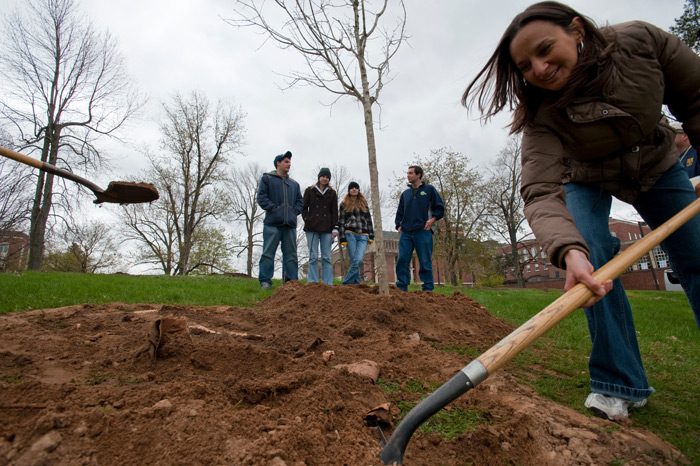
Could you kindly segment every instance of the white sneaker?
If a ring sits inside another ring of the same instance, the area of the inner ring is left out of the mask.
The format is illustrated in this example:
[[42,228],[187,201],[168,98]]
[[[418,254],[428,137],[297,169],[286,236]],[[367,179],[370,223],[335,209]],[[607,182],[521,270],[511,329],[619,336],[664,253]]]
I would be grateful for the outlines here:
[[612,421],[622,417],[629,417],[629,408],[640,408],[646,405],[647,399],[636,402],[617,397],[609,396],[597,393],[590,393],[587,398],[584,405],[598,416]]

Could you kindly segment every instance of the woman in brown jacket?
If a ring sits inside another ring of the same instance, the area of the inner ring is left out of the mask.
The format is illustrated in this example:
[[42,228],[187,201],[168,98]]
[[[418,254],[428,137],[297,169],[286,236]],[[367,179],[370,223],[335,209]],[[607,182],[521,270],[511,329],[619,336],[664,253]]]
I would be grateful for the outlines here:
[[[632,22],[602,28],[569,7],[555,2],[543,2],[532,5],[512,20],[490,60],[464,92],[462,103],[469,108],[476,104],[486,121],[506,107],[514,111],[511,132],[522,132],[522,192],[527,220],[554,265],[567,270],[566,291],[581,281],[596,293],[585,309],[592,345],[589,367],[592,391],[584,405],[599,415],[611,419],[628,416],[628,409],[643,407],[653,390],[648,383],[639,352],[630,306],[620,280],[597,283],[590,274],[611,259],[619,249],[620,240],[610,235],[608,225],[612,196],[631,204],[653,229],[696,199],[694,189],[679,163],[672,130],[661,113],[663,103],[681,121],[693,145],[700,145],[700,58],[677,38],[645,22]],[[700,327],[700,219],[698,215],[670,236],[662,245],[680,279]]]
[[324,167],[319,170],[317,183],[308,187],[304,192],[303,199],[302,217],[304,221],[304,229],[306,233],[309,252],[308,283],[319,282],[318,259],[318,252],[320,247],[321,255],[321,281],[328,285],[333,285],[333,270],[331,260],[331,248],[333,239],[338,233],[337,227],[338,217],[338,199],[336,191],[330,186],[331,174],[330,169]]

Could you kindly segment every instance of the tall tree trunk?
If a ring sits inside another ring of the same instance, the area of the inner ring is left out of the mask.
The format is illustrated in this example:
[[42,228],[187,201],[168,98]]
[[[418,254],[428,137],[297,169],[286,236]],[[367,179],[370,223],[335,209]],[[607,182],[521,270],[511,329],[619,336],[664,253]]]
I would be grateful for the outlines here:
[[254,244],[252,234],[252,230],[248,236],[247,251],[247,258],[246,269],[248,276],[252,277],[253,261],[253,248]]
[[[376,155],[376,146],[373,128],[373,119],[370,99],[368,91],[363,102],[368,152],[370,179],[370,183],[373,188],[371,193],[373,213],[372,211],[375,240],[375,259],[377,270],[377,276],[380,293],[388,295],[389,291],[386,267],[386,261],[385,246],[383,238],[383,232],[378,174]],[[363,77],[363,83],[366,79],[366,73]]]
[[341,277],[345,277],[347,271],[344,250],[344,249],[346,249],[341,246],[339,246],[338,251],[339,251],[340,263]]
[[448,264],[448,271],[447,271],[449,278],[450,283],[454,286],[458,285],[457,259],[452,253],[451,253]]
[[[51,208],[52,202],[54,175],[49,173],[41,172],[38,179],[31,214],[30,226],[29,253],[27,269],[37,271],[40,269],[44,250],[46,226]],[[57,158],[59,134],[51,134],[52,138],[47,136],[44,140],[44,146],[42,150],[42,162],[47,162],[55,166]],[[51,133],[50,129],[46,131]]]

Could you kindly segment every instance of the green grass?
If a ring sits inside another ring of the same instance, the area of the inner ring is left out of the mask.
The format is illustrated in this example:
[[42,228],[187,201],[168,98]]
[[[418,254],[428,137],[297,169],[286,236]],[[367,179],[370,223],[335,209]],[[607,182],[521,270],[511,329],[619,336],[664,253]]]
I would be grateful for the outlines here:
[[156,276],[100,275],[87,274],[25,272],[21,274],[0,274],[0,314],[16,311],[59,307],[83,303],[102,304],[113,302],[167,304],[192,305],[227,305],[243,307],[251,306],[272,293],[261,289],[257,280],[224,276],[198,276],[178,277]]
[[[479,424],[486,422],[486,413],[482,410],[469,410],[447,406],[439,411],[420,426],[419,430],[429,434],[436,434],[447,439],[452,439],[460,434],[477,428]],[[409,380],[401,386],[395,382],[390,382],[379,378],[376,384],[388,394],[394,394],[401,393],[404,398],[394,402],[399,409],[399,421],[405,417],[412,408],[416,406],[419,401],[437,389],[439,385],[434,383],[426,385],[416,380]]]
[[[633,311],[640,349],[650,385],[656,389],[647,407],[632,412],[634,425],[653,432],[679,448],[695,466],[700,466],[700,333],[686,296],[681,292],[651,291],[630,291],[628,295]],[[511,361],[504,368],[542,395],[582,413],[589,414],[582,404],[590,390],[587,364],[591,346],[584,312],[580,309],[575,311]],[[488,309],[490,313],[516,326],[520,326],[563,294],[560,290],[456,288],[449,286],[437,286],[435,292],[450,295],[456,290],[469,295]],[[438,347],[438,349],[469,355],[474,354],[474,349],[467,347]],[[410,291],[419,290],[420,286],[412,285]]]
[[[634,426],[649,430],[678,447],[696,466],[700,466],[700,333],[685,295],[680,292],[633,291],[629,293],[641,350],[650,384],[657,390],[646,407],[632,412]],[[83,303],[102,304],[112,302],[195,305],[225,305],[248,307],[270,295],[270,291],[261,290],[257,280],[219,276],[170,277],[158,276],[95,275],[25,272],[21,274],[0,274],[0,314],[17,311],[58,307]],[[545,396],[585,414],[583,402],[589,391],[587,364],[590,342],[583,310],[577,310],[507,364],[504,368]],[[518,326],[562,295],[560,291],[461,288],[460,291],[471,296],[496,316]],[[428,431],[450,437],[483,421],[482,414],[453,409],[441,411],[427,426]],[[400,399],[403,416],[420,399],[436,388],[435,381],[410,381],[402,384],[384,379],[380,385],[394,399]],[[435,347],[441,350],[460,353],[471,359],[479,354],[476,349],[465,346]],[[0,374],[0,381],[16,384],[17,374]],[[453,294],[455,287],[436,287],[436,293]],[[104,374],[93,374],[94,383],[102,383]],[[139,381],[120,381],[125,384]]]
[[[640,349],[650,385],[656,389],[648,405],[632,414],[634,425],[651,431],[678,447],[696,465],[700,465],[700,363],[700,333],[685,295],[681,292],[632,291],[628,294],[633,311]],[[507,369],[545,396],[581,412],[586,412],[582,402],[590,391],[586,360],[591,346],[583,310],[577,310],[515,358]],[[560,291],[520,290],[486,290],[470,289],[464,291],[483,305],[493,314],[517,326],[522,324],[561,295]]]

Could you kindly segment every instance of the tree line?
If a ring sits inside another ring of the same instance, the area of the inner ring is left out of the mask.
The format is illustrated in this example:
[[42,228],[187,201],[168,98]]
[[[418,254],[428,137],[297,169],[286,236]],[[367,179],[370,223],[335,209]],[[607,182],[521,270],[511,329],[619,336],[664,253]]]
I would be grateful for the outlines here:
[[[259,226],[263,213],[255,202],[257,183],[264,169],[258,163],[239,164],[245,135],[245,111],[232,101],[220,100],[212,104],[202,91],[190,91],[161,104],[160,148],[143,150],[150,166],[142,176],[156,185],[162,197],[153,203],[128,205],[119,209],[119,220],[114,224],[85,219],[81,212],[82,189],[50,174],[0,159],[0,232],[27,231],[29,236],[28,268],[91,272],[116,269],[120,263],[143,264],[170,275],[231,271],[234,258],[245,258],[245,273],[253,274],[261,239]],[[29,0],[24,8],[3,18],[3,38],[0,53],[2,100],[0,104],[0,144],[77,173],[93,175],[111,166],[99,143],[105,139],[120,139],[125,124],[145,106],[146,100],[129,80],[115,38],[94,28],[82,15],[75,0]],[[263,11],[264,1],[238,0],[230,24],[256,28],[279,46],[301,54],[306,60],[307,72],[290,71],[288,85],[311,84],[338,98],[349,97],[361,103],[367,145],[370,183],[367,189],[377,230],[377,254],[383,258],[381,195],[378,178],[373,109],[379,102],[381,90],[390,82],[389,62],[405,41],[406,11],[401,0],[393,10],[387,0],[380,1],[372,11],[366,2],[318,0],[292,4],[277,1],[269,5],[273,12]],[[521,285],[524,262],[517,250],[528,234],[520,194],[519,140],[515,137],[505,141],[494,164],[483,171],[472,165],[468,157],[450,148],[439,148],[415,157],[414,164],[423,166],[426,178],[441,192],[447,209],[436,239],[436,255],[446,263],[448,280],[455,283],[465,271],[480,276],[501,275],[507,266],[514,269]],[[671,30],[697,49],[698,39],[698,1],[687,0],[684,12]],[[377,261],[380,289],[387,291],[384,261]],[[511,246],[512,253],[506,257],[494,252],[493,241]],[[135,252],[119,258],[119,246],[128,243]],[[229,223],[239,224],[235,233],[225,227]]]

